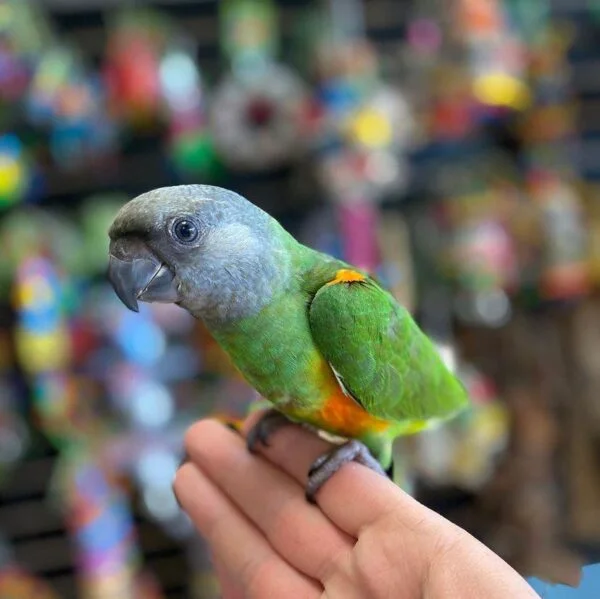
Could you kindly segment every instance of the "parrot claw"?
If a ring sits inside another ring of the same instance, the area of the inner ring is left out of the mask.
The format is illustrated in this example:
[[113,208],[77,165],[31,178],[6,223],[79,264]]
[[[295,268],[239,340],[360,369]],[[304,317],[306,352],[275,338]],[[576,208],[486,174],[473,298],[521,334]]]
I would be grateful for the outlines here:
[[315,497],[317,493],[321,488],[344,464],[355,461],[386,477],[387,475],[377,460],[371,454],[366,446],[362,443],[356,440],[350,440],[316,459],[313,463],[308,474],[308,482],[306,488],[306,499],[311,503],[316,503]]
[[249,432],[247,436],[247,448],[252,453],[256,453],[259,443],[266,447],[270,446],[268,440],[277,430],[286,425],[290,424],[290,421],[282,414],[276,410],[270,409],[260,419]]

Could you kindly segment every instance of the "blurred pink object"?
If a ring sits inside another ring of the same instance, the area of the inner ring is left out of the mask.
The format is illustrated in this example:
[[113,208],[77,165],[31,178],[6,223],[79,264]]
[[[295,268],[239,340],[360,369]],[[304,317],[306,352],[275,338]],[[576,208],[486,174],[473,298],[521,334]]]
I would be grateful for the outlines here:
[[379,250],[376,235],[378,213],[374,203],[368,201],[342,202],[338,209],[339,223],[344,245],[344,259],[354,265],[371,273],[375,272],[380,262]]

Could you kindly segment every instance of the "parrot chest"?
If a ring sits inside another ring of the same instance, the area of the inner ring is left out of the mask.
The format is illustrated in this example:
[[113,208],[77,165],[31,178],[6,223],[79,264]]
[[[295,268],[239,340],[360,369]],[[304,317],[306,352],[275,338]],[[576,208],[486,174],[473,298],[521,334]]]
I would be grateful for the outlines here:
[[309,326],[306,297],[292,298],[286,297],[282,301],[263,310],[259,315],[238,323],[234,329],[225,333],[221,331],[212,332],[215,338],[227,353],[246,380],[264,397],[290,418],[342,436],[355,437],[367,432],[383,431],[390,426],[388,422],[372,416],[353,399],[344,393],[330,367],[315,345]]

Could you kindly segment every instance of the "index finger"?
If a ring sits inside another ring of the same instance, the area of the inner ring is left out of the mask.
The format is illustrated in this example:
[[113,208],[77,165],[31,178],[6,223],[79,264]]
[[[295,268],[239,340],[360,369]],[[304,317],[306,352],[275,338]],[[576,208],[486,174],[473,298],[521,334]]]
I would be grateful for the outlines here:
[[[396,511],[406,527],[412,529],[422,526],[429,513],[433,519],[436,515],[407,494],[388,479],[357,463],[353,462],[344,465],[317,493],[316,500],[322,511],[341,529],[354,537],[358,537],[359,533],[386,514]],[[263,456],[293,477],[302,485],[307,486],[309,468],[317,458],[335,447],[306,429],[295,424],[278,429],[269,439],[269,447],[259,444],[257,449]],[[242,433],[247,434],[262,413],[257,413],[250,416],[244,424]]]

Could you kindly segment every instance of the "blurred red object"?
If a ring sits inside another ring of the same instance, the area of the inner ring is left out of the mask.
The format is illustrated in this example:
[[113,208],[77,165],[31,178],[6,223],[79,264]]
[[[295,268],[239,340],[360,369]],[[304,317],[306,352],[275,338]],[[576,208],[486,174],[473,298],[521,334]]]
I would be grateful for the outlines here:
[[156,116],[161,107],[161,91],[159,73],[159,50],[155,41],[150,34],[140,30],[125,27],[115,32],[109,44],[105,66],[105,75],[108,91],[109,103],[114,114],[136,124],[141,124]]

